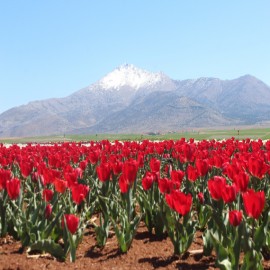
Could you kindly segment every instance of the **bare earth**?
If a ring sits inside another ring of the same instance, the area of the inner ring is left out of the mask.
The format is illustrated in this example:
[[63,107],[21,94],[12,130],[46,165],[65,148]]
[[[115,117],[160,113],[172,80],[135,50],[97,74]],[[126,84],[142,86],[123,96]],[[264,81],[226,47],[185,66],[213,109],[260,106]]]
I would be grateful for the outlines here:
[[[20,251],[21,246],[20,242],[15,241],[9,237],[0,239],[0,269],[11,270],[58,269],[58,270],[67,269],[78,269],[99,270],[117,269],[121,270],[144,269],[148,270],[153,269],[177,269],[181,270],[196,269],[215,269],[215,256],[206,257],[202,255],[202,238],[198,233],[188,253],[181,257],[172,256],[173,252],[173,246],[168,237],[163,239],[157,239],[149,234],[142,224],[138,231],[130,249],[127,254],[120,254],[118,250],[117,241],[114,235],[108,239],[106,246],[102,249],[96,247],[95,235],[92,228],[88,229],[77,251],[77,258],[75,263],[70,263],[68,257],[65,263],[59,261],[47,254],[27,254],[26,250]],[[264,261],[264,269],[270,270],[270,261]]]

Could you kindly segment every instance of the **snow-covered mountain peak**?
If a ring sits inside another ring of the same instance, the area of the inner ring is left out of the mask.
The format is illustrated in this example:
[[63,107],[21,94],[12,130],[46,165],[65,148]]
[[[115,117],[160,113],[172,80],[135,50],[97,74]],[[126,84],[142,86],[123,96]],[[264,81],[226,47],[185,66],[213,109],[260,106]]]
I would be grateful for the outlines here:
[[120,66],[108,74],[97,83],[105,89],[114,89],[118,90],[122,87],[127,86],[138,90],[139,88],[152,86],[160,82],[166,78],[168,78],[166,75],[160,72],[156,73],[152,73],[142,69],[140,69],[130,64],[125,64]]

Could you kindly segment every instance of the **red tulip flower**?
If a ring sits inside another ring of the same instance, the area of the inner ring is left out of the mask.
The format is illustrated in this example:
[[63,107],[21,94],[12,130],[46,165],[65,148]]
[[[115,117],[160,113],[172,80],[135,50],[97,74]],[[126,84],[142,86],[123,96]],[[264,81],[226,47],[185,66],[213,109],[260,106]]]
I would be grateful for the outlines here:
[[99,155],[99,151],[92,151],[94,152],[90,152],[89,155],[89,159],[91,164],[96,164],[98,161]]
[[62,222],[62,227],[64,227],[64,218],[65,218],[68,230],[69,230],[71,234],[75,234],[78,228],[79,222],[80,221],[79,217],[76,216],[72,214],[65,214],[63,219]]
[[165,197],[167,204],[173,209],[183,216],[184,216],[189,213],[192,203],[192,198],[191,194],[187,194],[187,195],[182,192],[178,190],[173,190],[170,194],[166,194]]
[[110,180],[111,171],[110,164],[106,162],[101,162],[99,166],[96,167],[96,169],[97,175],[100,181],[104,182]]
[[44,189],[43,192],[43,198],[46,202],[50,202],[52,200],[54,192],[52,190],[48,189]]
[[119,186],[121,193],[127,193],[129,188],[129,183],[126,178],[125,178],[123,174],[122,174],[119,179]]
[[194,159],[195,155],[196,147],[194,143],[184,143],[181,147],[182,152],[180,156],[180,161],[183,162],[192,162]]
[[255,219],[258,219],[262,212],[265,204],[265,195],[264,191],[260,191],[256,192],[252,189],[247,190],[244,194],[242,194],[244,205],[245,210],[248,216],[249,216]]
[[144,190],[148,190],[151,189],[152,186],[154,181],[155,181],[156,176],[155,173],[150,173],[152,172],[147,171],[145,175],[142,180],[142,185]]
[[152,158],[150,161],[150,166],[151,172],[155,174],[156,175],[155,179],[156,178],[155,180],[157,181],[160,177],[160,160],[155,158]]
[[151,172],[155,172],[156,173],[160,171],[160,160],[156,158],[151,158],[150,162],[150,166]]
[[124,176],[129,183],[132,183],[136,180],[138,168],[138,164],[136,160],[133,159],[129,159],[129,160],[124,163],[123,162],[122,172]]
[[[160,192],[163,193],[169,193],[174,189],[175,185],[175,183],[171,180],[167,178],[162,178],[158,180],[158,187]],[[178,185],[180,186],[179,182]]]
[[199,176],[198,172],[196,168],[189,164],[187,168],[187,176],[189,181],[195,182]]
[[204,176],[208,173],[209,167],[208,160],[204,159],[196,159],[195,164],[199,176]]
[[137,161],[133,159],[131,159],[123,163],[122,172],[122,173],[119,179],[119,186],[122,193],[126,193],[130,187],[136,179],[137,175],[138,165]]
[[252,156],[252,157],[249,158],[248,163],[248,169],[251,174],[252,175],[260,179],[262,179],[267,172],[269,168],[269,167],[264,161],[264,160],[257,158]]
[[225,185],[222,190],[222,198],[225,203],[229,203],[233,202],[236,198],[237,192],[236,186],[234,184],[232,185]]
[[247,189],[249,181],[249,176],[246,172],[242,171],[239,172],[239,173],[234,176],[234,182],[238,190],[242,191],[240,192],[245,192]]
[[89,187],[85,185],[81,184],[77,184],[72,187],[72,198],[74,202],[78,205],[84,200],[87,195],[89,191]]
[[52,169],[44,168],[42,168],[42,174],[41,172],[42,177],[42,181],[41,179],[43,185],[47,185],[53,183],[55,178],[55,176]]
[[204,196],[202,192],[199,192],[197,196],[200,203],[200,204],[204,204]]
[[79,164],[79,166],[84,172],[86,168],[88,164],[89,163],[85,160],[81,161]]
[[20,165],[21,173],[24,178],[27,178],[31,173],[33,169],[33,164],[29,162],[23,161],[22,161]]
[[184,171],[178,170],[174,170],[172,171],[171,172],[171,178],[173,182],[176,182],[180,184],[181,185],[184,175],[185,175]]
[[64,173],[64,179],[66,180],[67,184],[68,187],[71,188],[78,183],[78,175],[76,171],[75,170],[73,171],[74,170],[69,171],[67,167],[66,170]]
[[78,167],[74,170],[74,174],[75,174],[77,178],[82,179],[83,177],[83,170],[79,167]]
[[237,210],[233,210],[229,212],[229,221],[232,226],[236,226],[240,225],[240,224],[242,221],[242,212]]
[[144,165],[144,153],[138,153],[137,157],[138,167],[142,168]]
[[209,180],[208,183],[208,188],[211,196],[214,200],[218,200],[222,199],[222,196],[223,190],[226,184],[226,179],[223,177],[219,176],[215,176]]
[[2,189],[6,189],[6,182],[11,179],[11,171],[9,170],[0,169],[0,192]]
[[165,198],[166,202],[171,209],[175,210],[174,205],[172,194],[165,194]]
[[31,172],[31,178],[32,182],[37,183],[40,176],[38,172],[36,170],[35,172]]
[[175,210],[180,214],[183,216],[189,213],[189,212],[191,208],[192,202],[192,198],[191,194],[187,194],[187,195],[178,190],[177,190],[173,192],[174,204]]
[[172,170],[172,165],[170,164],[165,164],[164,169],[163,167],[163,171],[166,175],[170,175]]
[[56,178],[54,181],[55,190],[60,193],[64,193],[68,185],[67,181],[63,180],[59,178]]
[[51,217],[52,211],[52,205],[51,204],[47,204],[45,210],[45,218],[48,219]]
[[231,163],[227,162],[223,164],[223,173],[229,177],[230,179],[234,181],[237,174],[239,174],[240,170],[241,170],[241,166],[240,166],[239,162],[237,162],[233,160],[233,162]]
[[20,183],[21,183],[19,179],[15,178],[12,179],[6,182],[6,188],[9,196],[11,200],[14,200],[18,198],[20,191]]
[[216,154],[212,156],[211,161],[211,165],[217,168],[221,168],[223,163],[223,159],[222,156],[221,156],[217,154]]
[[122,171],[122,167],[123,163],[121,161],[117,160],[113,162],[111,162],[111,165],[113,172],[114,175],[119,175]]

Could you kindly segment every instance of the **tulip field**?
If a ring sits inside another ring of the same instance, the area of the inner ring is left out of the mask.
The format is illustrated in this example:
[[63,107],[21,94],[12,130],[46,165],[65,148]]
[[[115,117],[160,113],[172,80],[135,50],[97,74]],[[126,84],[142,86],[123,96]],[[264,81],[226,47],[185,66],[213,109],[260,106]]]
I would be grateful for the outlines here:
[[82,240],[86,229],[90,226],[94,228],[96,243],[100,248],[105,246],[111,233],[117,237],[119,253],[128,253],[140,224],[144,224],[150,234],[160,238],[168,237],[173,247],[173,255],[182,256],[188,251],[194,239],[196,232],[200,231],[203,237],[203,254],[208,255],[214,251],[216,260],[215,265],[221,269],[263,269],[264,256],[270,253],[269,207],[270,191],[269,187],[270,173],[270,141],[231,138],[221,141],[213,140],[194,141],[194,139],[167,140],[155,142],[149,140],[135,141],[90,141],[86,143],[67,142],[46,144],[30,143],[23,145],[13,144],[9,146],[0,143],[0,237],[10,236],[20,241],[22,249],[32,251],[49,253],[59,260],[63,261],[69,258],[73,263],[76,259],[76,251]]

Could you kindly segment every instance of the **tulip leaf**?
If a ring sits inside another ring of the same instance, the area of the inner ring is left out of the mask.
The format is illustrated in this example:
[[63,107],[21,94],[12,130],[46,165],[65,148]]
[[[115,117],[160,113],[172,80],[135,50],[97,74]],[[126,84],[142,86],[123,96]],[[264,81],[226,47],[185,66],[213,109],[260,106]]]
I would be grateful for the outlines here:
[[241,267],[241,270],[255,270],[253,269],[259,270],[263,270],[262,261],[262,256],[260,252],[256,252],[256,250],[251,250],[247,252],[244,257],[244,261]]
[[30,251],[43,251],[49,253],[53,256],[59,259],[63,260],[65,259],[65,255],[63,250],[60,244],[56,243],[50,239],[46,239],[48,240],[41,240],[36,242],[31,245],[30,246]]
[[220,261],[222,262],[218,261],[218,265],[221,270],[230,270],[232,269],[231,262],[230,263],[229,259],[224,259],[226,260]]
[[45,229],[44,234],[44,238],[48,238],[54,228],[57,224],[61,214],[62,214],[62,211],[59,211],[53,221],[49,223],[49,224]]
[[254,237],[255,249],[258,251],[260,251],[261,247],[265,244],[266,241],[269,222],[270,212],[267,212],[269,213],[265,216],[264,221],[261,225],[256,231]]
[[203,252],[205,256],[209,256],[211,253],[213,249],[213,244],[211,240],[210,230],[208,228],[203,235],[203,244],[204,242],[203,248]]
[[76,239],[76,235],[72,235],[68,229],[66,223],[65,224],[68,236],[69,245],[70,249],[70,260],[71,262],[75,262],[76,258],[76,243],[75,245]]
[[199,209],[198,216],[199,225],[201,229],[205,228],[205,227],[209,220],[212,215],[212,211],[210,207],[206,205],[204,205]]
[[232,270],[232,267],[228,252],[226,248],[225,249],[222,243],[219,239],[217,235],[219,235],[210,231],[210,236],[211,238],[216,251],[217,257],[216,262],[218,267],[223,270]]

